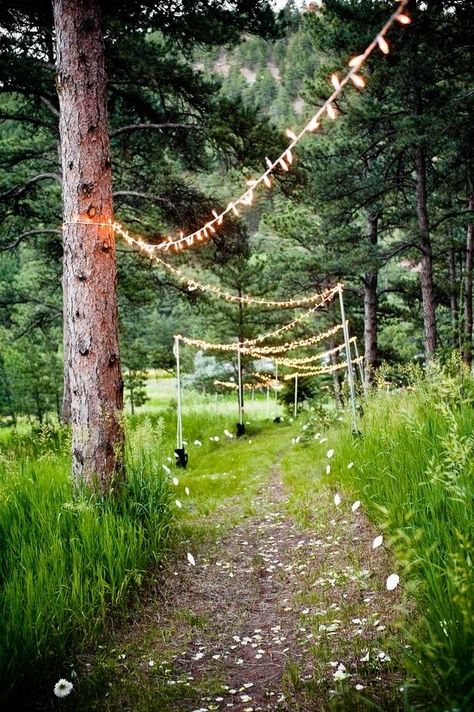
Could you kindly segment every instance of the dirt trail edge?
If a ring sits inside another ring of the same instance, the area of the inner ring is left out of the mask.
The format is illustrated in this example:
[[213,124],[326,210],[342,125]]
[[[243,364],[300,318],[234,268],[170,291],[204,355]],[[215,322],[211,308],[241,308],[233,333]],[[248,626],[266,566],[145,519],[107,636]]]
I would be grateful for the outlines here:
[[318,495],[318,507],[308,527],[302,528],[289,516],[278,464],[254,501],[254,512],[226,531],[216,542],[204,543],[195,552],[195,567],[184,559],[168,574],[158,597],[151,597],[127,633],[117,635],[112,653],[117,662],[115,672],[120,678],[97,708],[170,712],[205,712],[231,709],[238,712],[352,709],[373,709],[374,702],[382,709],[396,710],[401,707],[400,674],[387,651],[387,639],[397,595],[383,588],[389,560],[385,551],[371,552],[372,538],[377,534],[361,511],[335,506],[332,494],[322,488]]

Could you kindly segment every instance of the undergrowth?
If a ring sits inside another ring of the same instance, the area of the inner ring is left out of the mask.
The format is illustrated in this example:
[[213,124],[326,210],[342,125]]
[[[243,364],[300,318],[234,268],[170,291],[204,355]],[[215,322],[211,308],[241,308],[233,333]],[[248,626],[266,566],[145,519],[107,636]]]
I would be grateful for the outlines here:
[[427,376],[419,379],[407,389],[390,388],[384,378],[384,387],[372,394],[364,406],[365,413],[360,422],[360,435],[353,437],[348,426],[327,432],[329,442],[336,443],[331,472],[324,477],[332,484],[342,484],[347,492],[360,499],[369,515],[384,531],[385,542],[395,554],[402,585],[409,598],[417,603],[418,612],[408,633],[410,645],[407,651],[407,664],[416,679],[415,689],[408,693],[408,699],[419,699],[419,693],[429,700],[427,709],[470,710],[474,705],[474,579],[473,575],[474,541],[474,381],[462,368],[433,368]]

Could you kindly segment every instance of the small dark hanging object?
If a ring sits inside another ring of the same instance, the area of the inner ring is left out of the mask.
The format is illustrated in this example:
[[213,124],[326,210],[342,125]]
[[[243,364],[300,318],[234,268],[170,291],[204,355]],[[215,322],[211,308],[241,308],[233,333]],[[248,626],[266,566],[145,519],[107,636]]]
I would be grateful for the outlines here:
[[279,423],[281,422],[281,418],[280,416],[276,416],[273,421],[275,423]]
[[237,423],[236,424],[236,432],[237,438],[239,438],[245,435],[245,424],[239,422]]
[[185,469],[187,467],[188,459],[188,453],[186,452],[184,447],[174,449],[176,461],[175,463],[177,467]]

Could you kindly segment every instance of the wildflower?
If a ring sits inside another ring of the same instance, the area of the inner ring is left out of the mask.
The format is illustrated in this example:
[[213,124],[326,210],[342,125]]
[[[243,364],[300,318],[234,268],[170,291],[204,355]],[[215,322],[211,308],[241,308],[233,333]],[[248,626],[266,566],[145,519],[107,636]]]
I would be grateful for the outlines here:
[[339,506],[341,502],[341,498],[339,494],[337,492],[336,495],[334,497],[334,504],[337,506]]
[[163,464],[162,467],[165,472],[165,473],[169,475],[171,472],[170,468],[167,465]]
[[331,468],[329,464],[326,467],[326,474],[328,474],[329,475],[331,471]]
[[175,502],[176,506],[181,509],[182,508],[182,504],[180,500],[176,499]]
[[352,512],[356,512],[359,508],[361,504],[362,503],[358,500],[354,502],[351,508],[352,510]]
[[333,674],[334,679],[337,680],[343,680],[347,678],[347,673],[343,670],[339,668]]
[[348,462],[347,469],[352,469],[354,467],[354,463],[353,462],[350,462],[349,464]]
[[197,565],[196,564],[195,560],[192,554],[188,552],[187,555],[187,559],[189,563],[193,566]]
[[198,447],[201,447],[202,446],[202,442],[200,440],[196,439],[194,442],[194,445]]
[[357,684],[356,683],[355,688],[357,691],[361,691],[361,690],[365,689],[365,686],[361,684]]
[[396,574],[391,574],[387,579],[386,583],[386,587],[388,591],[394,590],[398,585],[400,580],[398,575]]
[[65,679],[61,679],[54,685],[54,694],[59,698],[65,697],[69,695],[73,688],[73,684]]
[[185,489],[185,493],[188,497],[190,494],[190,492],[189,487],[186,486]]
[[330,448],[332,449],[328,449],[327,454],[326,452],[327,458],[332,458],[334,454],[334,449]]
[[155,664],[154,660],[149,660],[148,665],[151,669],[152,666],[153,668]]
[[173,477],[172,479],[173,485],[177,486],[179,485],[179,481],[177,477]]
[[369,660],[370,654],[368,650],[365,655],[361,658],[360,659],[361,662],[368,662]]
[[381,546],[383,542],[383,536],[381,535],[376,537],[375,537],[372,543],[372,549],[375,549]]

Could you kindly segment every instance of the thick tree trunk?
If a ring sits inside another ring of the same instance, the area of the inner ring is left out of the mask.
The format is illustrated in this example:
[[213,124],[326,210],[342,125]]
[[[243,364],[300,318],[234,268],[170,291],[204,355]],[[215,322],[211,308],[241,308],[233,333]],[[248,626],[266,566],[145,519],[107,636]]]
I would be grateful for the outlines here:
[[53,0],[57,53],[57,87],[60,105],[60,126],[63,184],[64,244],[64,281],[66,389],[70,388],[73,476],[104,492],[110,491],[123,475],[123,450],[124,438],[122,424],[123,386],[120,368],[117,321],[116,275],[114,233],[108,222],[113,220],[111,166],[106,105],[106,78],[99,3],[95,0]]
[[[474,224],[470,223],[467,228],[466,239],[466,252],[464,276],[464,329],[463,352],[463,359],[470,369],[472,366],[472,346],[473,324],[473,276],[474,254]],[[469,200],[469,208],[474,210],[474,193]]]
[[[365,386],[368,387],[372,384],[378,356],[377,349],[377,337],[378,333],[377,314],[378,296],[377,298],[378,276],[378,268],[375,266],[365,273],[363,281],[364,287],[364,336],[365,358]],[[378,216],[370,215],[367,220],[367,237],[371,248],[376,248],[378,237]]]
[[437,342],[436,307],[433,274],[433,265],[432,248],[427,207],[426,170],[426,161],[425,152],[423,146],[417,146],[415,152],[416,203],[419,240],[419,244],[421,252],[421,270],[420,277],[421,281],[422,303],[425,343],[425,354],[428,362],[432,359],[436,350]]

